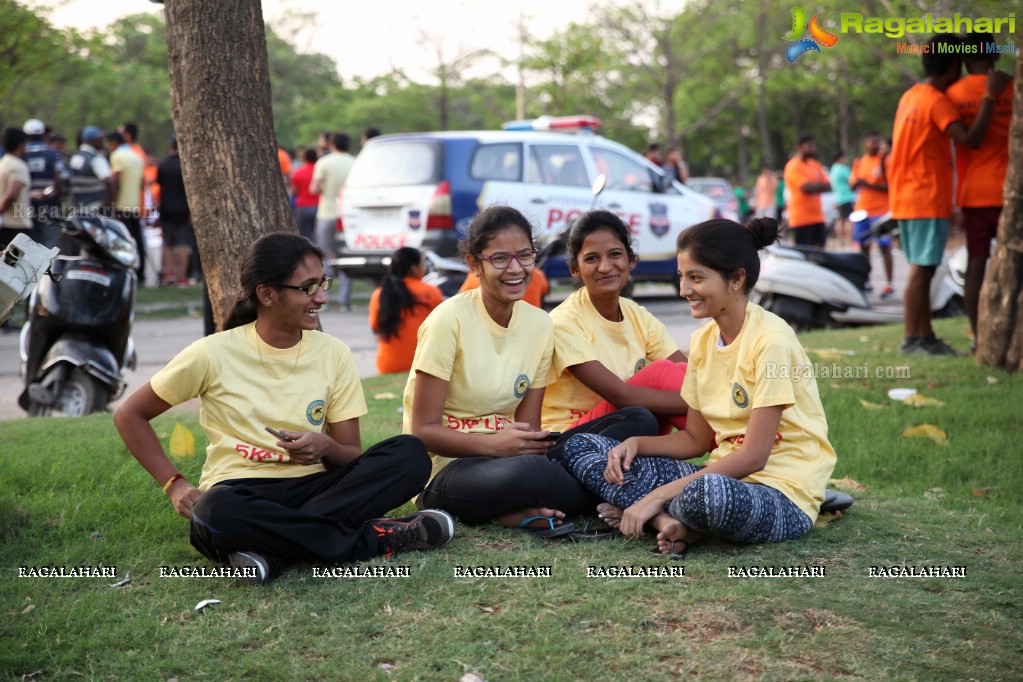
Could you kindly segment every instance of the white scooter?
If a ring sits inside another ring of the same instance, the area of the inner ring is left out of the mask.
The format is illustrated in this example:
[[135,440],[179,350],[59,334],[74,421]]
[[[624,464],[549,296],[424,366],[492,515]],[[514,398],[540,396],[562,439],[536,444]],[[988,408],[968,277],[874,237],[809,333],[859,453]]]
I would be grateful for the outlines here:
[[[867,299],[866,287],[870,271],[870,262],[863,253],[836,253],[813,247],[771,245],[761,257],[761,273],[753,291],[753,301],[778,315],[797,328],[812,328],[840,325],[888,324],[901,322],[903,318],[902,303],[873,303]],[[930,295],[932,310],[937,318],[963,314],[963,287],[950,276],[948,263],[944,260],[938,267],[932,280]],[[872,230],[874,235],[894,231],[894,220],[881,218]]]

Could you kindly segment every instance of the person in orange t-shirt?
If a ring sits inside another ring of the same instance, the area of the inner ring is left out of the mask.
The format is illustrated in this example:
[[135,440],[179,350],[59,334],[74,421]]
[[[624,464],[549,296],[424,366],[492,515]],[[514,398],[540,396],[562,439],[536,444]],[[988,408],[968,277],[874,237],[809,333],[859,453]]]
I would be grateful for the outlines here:
[[798,139],[797,152],[786,165],[784,171],[784,182],[790,196],[786,209],[788,214],[788,225],[793,231],[796,244],[824,248],[826,233],[825,222],[820,195],[831,189],[827,174],[822,165],[816,160],[817,148],[814,136],[806,135]]
[[[544,298],[549,292],[549,282],[542,270],[538,266],[534,271],[522,300],[538,308],[542,308]],[[460,288],[459,293],[480,287],[480,282],[476,274],[470,271]]]
[[876,242],[881,252],[886,275],[886,285],[881,294],[882,301],[894,297],[893,278],[892,238],[890,234],[885,234],[874,237],[869,235],[870,230],[879,219],[889,211],[888,186],[887,176],[890,168],[890,155],[881,153],[882,138],[879,133],[871,132],[864,142],[865,155],[856,159],[853,163],[849,184],[858,193],[853,210],[865,212],[866,217],[854,223],[854,239],[868,259],[871,245]]
[[388,275],[380,286],[372,293],[369,305],[369,325],[378,337],[377,369],[382,374],[410,371],[415,353],[419,328],[430,312],[443,301],[443,296],[438,288],[422,282],[421,278],[425,272],[420,251],[411,247],[401,247],[392,254]]
[[1003,189],[1008,163],[1008,141],[1013,95],[1012,81],[999,93],[987,92],[987,74],[995,68],[999,54],[984,53],[984,44],[995,42],[991,33],[971,33],[964,40],[977,51],[963,54],[967,75],[949,87],[946,94],[958,110],[965,126],[974,122],[985,99],[993,99],[993,111],[987,135],[979,147],[972,150],[958,143],[956,148],[958,182],[957,203],[962,212],[962,224],[966,238],[968,258],[964,290],[964,304],[976,340],[979,298],[990,250],[991,240],[995,238],[1003,203]]
[[943,93],[960,78],[962,41],[956,36],[943,34],[932,37],[922,58],[925,79],[907,90],[900,100],[895,117],[889,181],[889,198],[893,217],[899,221],[900,239],[910,270],[904,297],[904,321],[905,337],[901,351],[908,354],[957,355],[957,351],[934,335],[931,323],[930,284],[944,251],[952,207],[952,184],[953,176],[949,138],[974,150],[983,142],[992,116],[994,100],[1008,81],[1008,74],[991,71],[987,78],[983,101],[969,130],[964,125],[956,108]]

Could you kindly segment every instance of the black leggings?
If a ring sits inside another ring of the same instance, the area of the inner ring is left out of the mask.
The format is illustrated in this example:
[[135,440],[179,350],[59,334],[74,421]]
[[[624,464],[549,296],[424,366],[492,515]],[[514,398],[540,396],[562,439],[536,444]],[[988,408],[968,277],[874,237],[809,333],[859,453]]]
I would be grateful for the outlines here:
[[424,445],[418,438],[405,435],[390,438],[375,445],[344,467],[297,478],[253,478],[224,481],[205,491],[193,509],[190,527],[190,541],[199,552],[214,561],[225,562],[232,551],[252,551],[285,560],[316,558],[337,562],[366,559],[376,554],[377,534],[366,522],[402,505],[423,489],[430,472],[430,461]]
[[584,488],[562,463],[561,453],[564,442],[573,435],[581,433],[594,433],[618,440],[631,436],[656,435],[660,432],[657,420],[645,407],[627,407],[580,425],[562,434],[546,455],[527,455],[503,458],[480,456],[458,458],[449,463],[437,474],[417,500],[418,508],[439,508],[449,512],[466,524],[481,524],[500,516],[531,507],[549,507],[563,512],[569,517],[591,512],[600,500]]

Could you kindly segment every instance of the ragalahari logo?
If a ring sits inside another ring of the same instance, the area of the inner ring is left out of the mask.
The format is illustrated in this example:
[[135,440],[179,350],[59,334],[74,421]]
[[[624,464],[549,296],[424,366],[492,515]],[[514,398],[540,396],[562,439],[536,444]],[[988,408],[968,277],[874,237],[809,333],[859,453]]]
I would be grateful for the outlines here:
[[[814,51],[821,53],[820,46],[831,48],[838,42],[838,36],[828,32],[821,27],[818,21],[819,15],[814,15],[812,19],[807,23],[807,13],[800,7],[791,8],[792,24],[791,31],[783,38],[791,43],[785,51],[787,60],[791,63],[808,51]],[[803,38],[805,32],[809,33],[809,38]]]

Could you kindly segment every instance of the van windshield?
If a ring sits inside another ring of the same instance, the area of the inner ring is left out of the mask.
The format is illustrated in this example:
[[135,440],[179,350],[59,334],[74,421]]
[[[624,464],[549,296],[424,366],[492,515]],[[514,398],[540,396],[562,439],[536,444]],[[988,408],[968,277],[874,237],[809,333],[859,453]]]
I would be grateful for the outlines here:
[[440,157],[441,149],[438,143],[426,141],[398,141],[394,142],[378,142],[368,146],[361,151],[346,182],[346,187],[365,187],[398,186],[433,184],[439,181]]

